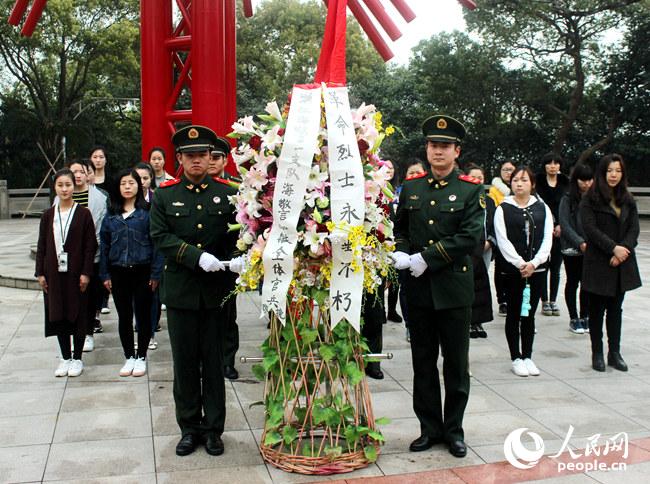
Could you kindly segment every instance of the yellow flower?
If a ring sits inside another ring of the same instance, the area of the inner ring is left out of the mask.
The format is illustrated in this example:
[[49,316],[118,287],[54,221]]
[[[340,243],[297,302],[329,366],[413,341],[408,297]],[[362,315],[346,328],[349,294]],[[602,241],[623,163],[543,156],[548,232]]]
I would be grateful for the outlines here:
[[389,125],[385,130],[386,135],[389,136],[390,136],[395,133],[395,129],[393,125]]

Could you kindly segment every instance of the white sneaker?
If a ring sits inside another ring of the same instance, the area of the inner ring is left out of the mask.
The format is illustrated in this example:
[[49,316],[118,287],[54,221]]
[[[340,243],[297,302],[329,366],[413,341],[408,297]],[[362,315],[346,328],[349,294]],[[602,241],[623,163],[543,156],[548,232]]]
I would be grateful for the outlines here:
[[92,336],[87,335],[85,339],[83,348],[83,352],[92,352],[94,349],[94,337]]
[[161,311],[166,311],[167,309],[166,305],[165,304],[161,304]]
[[134,368],[135,362],[136,361],[134,357],[129,357],[131,358],[126,359],[125,363],[121,369],[120,370],[119,375],[122,377],[130,376],[132,373]]
[[147,366],[145,358],[140,357],[135,360],[134,370],[133,368],[132,376],[136,377],[140,377],[145,375],[146,373]]
[[55,377],[63,377],[68,375],[68,372],[71,365],[72,360],[69,360],[61,359],[59,364],[56,370],[55,371]]
[[158,346],[158,344],[156,340],[152,338],[149,343],[148,348],[150,350],[156,350]]
[[529,372],[526,365],[522,359],[518,358],[513,361],[512,362],[512,370],[514,374],[518,376],[525,377],[529,376]]
[[110,308],[106,307],[102,307],[100,312],[102,313],[100,314],[109,314],[111,312]]
[[529,375],[532,376],[538,376],[540,375],[540,371],[533,361],[529,358],[527,358],[523,360],[523,362],[527,370]]
[[84,366],[82,360],[78,360],[74,359],[71,362],[67,375],[70,377],[76,377],[80,375],[83,371]]

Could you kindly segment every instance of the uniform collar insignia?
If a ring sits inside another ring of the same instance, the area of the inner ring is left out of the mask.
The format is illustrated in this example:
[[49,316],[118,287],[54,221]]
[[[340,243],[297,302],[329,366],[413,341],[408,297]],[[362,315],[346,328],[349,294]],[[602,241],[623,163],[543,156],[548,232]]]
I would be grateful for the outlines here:
[[194,189],[194,185],[193,184],[190,184],[186,185],[186,187],[188,190],[192,190]]
[[184,203],[179,201],[177,201],[172,203],[173,206],[178,206],[176,207],[184,206]]
[[209,185],[205,183],[203,184],[201,184],[200,187],[202,190],[205,190]]
[[433,183],[434,179],[433,178],[429,178],[428,181],[429,184]]
[[443,179],[439,181],[440,186],[444,187],[444,186],[448,185],[448,182],[445,180]]
[[418,195],[412,195],[408,198],[411,200],[417,200],[419,199]]

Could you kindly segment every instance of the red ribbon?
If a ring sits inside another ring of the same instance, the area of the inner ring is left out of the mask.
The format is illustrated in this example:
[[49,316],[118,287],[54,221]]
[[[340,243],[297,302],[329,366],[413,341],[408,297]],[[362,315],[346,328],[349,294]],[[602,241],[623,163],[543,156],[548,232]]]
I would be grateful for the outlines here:
[[325,82],[331,84],[336,84],[345,85],[346,81],[346,13],[348,0],[328,0],[328,12],[320,57],[318,63],[315,78],[315,83]]

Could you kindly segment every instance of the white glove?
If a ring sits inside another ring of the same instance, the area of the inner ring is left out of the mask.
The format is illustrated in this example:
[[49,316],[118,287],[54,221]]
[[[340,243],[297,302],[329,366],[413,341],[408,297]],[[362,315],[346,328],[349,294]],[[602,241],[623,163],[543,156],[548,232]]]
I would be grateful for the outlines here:
[[428,266],[421,254],[422,253],[418,253],[410,256],[410,272],[413,277],[419,277],[424,273]]
[[410,267],[410,259],[409,255],[400,251],[395,252],[390,254],[390,255],[394,262],[394,267],[399,270],[406,269]]
[[217,258],[211,254],[205,252],[201,254],[199,261],[199,266],[206,272],[217,272],[215,271],[225,270],[224,265],[220,262],[218,258]]
[[230,262],[229,267],[230,271],[240,274],[242,273],[245,267],[245,260],[244,256],[234,257]]

